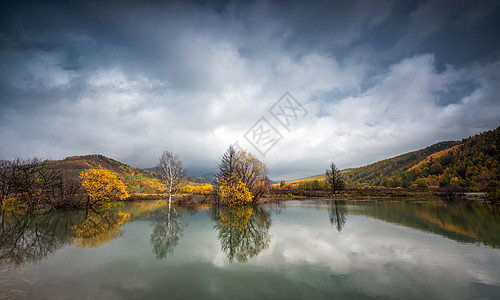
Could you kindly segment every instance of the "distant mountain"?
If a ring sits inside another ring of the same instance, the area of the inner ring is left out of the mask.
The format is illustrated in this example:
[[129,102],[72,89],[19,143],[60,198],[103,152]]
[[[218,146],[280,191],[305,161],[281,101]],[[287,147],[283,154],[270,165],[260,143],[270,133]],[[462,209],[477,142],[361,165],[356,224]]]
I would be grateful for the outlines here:
[[[209,183],[211,182],[207,180],[202,177],[192,176],[190,175],[186,175],[186,177],[187,181],[195,183],[199,183],[201,184],[205,183]],[[143,170],[149,171],[156,174],[157,170],[156,166],[151,168],[146,168]]]
[[[404,154],[357,168],[345,169],[341,171],[350,187],[369,186],[380,186],[392,188],[399,187],[435,187],[447,185],[451,183],[473,188],[486,185],[491,181],[498,181],[500,177],[500,126],[496,129],[489,131],[458,141],[447,141],[438,143],[423,149]],[[324,180],[324,175],[318,175],[307,178],[287,182],[293,184],[297,184],[302,181],[319,180]]]
[[200,177],[204,179],[205,180],[210,183],[213,182],[213,181],[215,177],[214,173],[205,173],[200,176]]

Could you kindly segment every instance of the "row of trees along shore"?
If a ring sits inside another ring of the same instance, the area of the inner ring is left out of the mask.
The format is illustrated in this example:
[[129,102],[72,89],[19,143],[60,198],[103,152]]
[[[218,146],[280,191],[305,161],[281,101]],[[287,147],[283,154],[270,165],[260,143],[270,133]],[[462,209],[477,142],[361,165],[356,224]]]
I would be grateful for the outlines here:
[[[12,160],[0,160],[0,207],[4,204],[17,206],[32,211],[42,208],[63,209],[82,207],[96,207],[117,200],[123,200],[129,197],[128,189],[122,180],[122,176],[114,172],[100,167],[84,170],[79,173],[61,168],[56,168],[54,162],[37,158],[24,159],[19,158]],[[235,206],[255,203],[270,192],[271,188],[267,166],[251,153],[244,151],[238,151],[230,145],[222,157],[212,185],[206,184],[198,189],[199,194],[219,205]],[[160,157],[157,167],[157,176],[163,182],[170,205],[173,197],[184,191],[189,191],[182,163],[177,154],[165,150]],[[326,173],[327,180],[323,184],[334,192],[343,188],[343,180],[337,167],[332,163]]]
[[[271,191],[271,183],[268,177],[268,170],[267,166],[251,153],[244,151],[238,151],[231,144],[222,156],[218,169],[213,182],[213,196],[217,205],[222,205],[235,206],[255,203],[260,199]],[[157,167],[157,171],[165,184],[170,204],[171,198],[180,192],[185,184],[184,175],[182,164],[178,156],[166,150],[161,156]],[[338,191],[346,188],[346,184],[339,170],[335,164],[331,163],[325,174],[325,180],[320,183],[322,189],[334,194]]]

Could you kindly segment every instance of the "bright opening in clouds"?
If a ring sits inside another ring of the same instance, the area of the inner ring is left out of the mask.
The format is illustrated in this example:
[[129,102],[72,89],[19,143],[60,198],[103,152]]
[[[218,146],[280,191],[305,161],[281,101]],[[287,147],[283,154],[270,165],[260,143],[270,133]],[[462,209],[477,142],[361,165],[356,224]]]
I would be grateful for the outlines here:
[[[438,141],[463,138],[500,126],[500,38],[500,3],[496,1],[300,1],[252,1],[244,3],[233,1],[13,1],[0,4],[0,158],[9,159],[19,156],[38,156],[57,160],[71,155],[99,153],[138,167],[155,167],[162,150],[169,150],[179,154],[189,172],[198,175],[215,170],[220,156],[230,144],[237,141],[242,148],[258,153],[243,136],[261,117],[265,117],[284,137],[261,159],[268,164],[273,180],[297,178],[322,173],[332,160],[341,168],[354,167],[427,146]],[[287,90],[307,110],[307,114],[293,121],[288,130],[269,114],[269,110]]]

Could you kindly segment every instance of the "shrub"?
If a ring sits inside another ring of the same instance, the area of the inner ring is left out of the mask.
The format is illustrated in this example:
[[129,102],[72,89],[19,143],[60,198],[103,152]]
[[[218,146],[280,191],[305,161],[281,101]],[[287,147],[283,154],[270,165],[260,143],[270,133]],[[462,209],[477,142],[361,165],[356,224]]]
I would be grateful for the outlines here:
[[181,193],[190,193],[195,189],[192,186],[188,185],[181,187],[180,190]]
[[194,192],[195,192],[200,195],[206,196],[212,193],[213,192],[213,188],[211,184],[203,184],[200,186],[195,187]]
[[242,181],[233,182],[229,182],[224,179],[220,187],[220,197],[223,205],[236,206],[248,204],[252,202],[252,196],[250,192],[246,186]]
[[425,178],[418,178],[415,182],[418,188],[427,188],[428,186],[427,179]]
[[449,201],[453,201],[457,199],[463,198],[465,194],[464,193],[464,188],[458,185],[455,185],[451,184],[449,185],[441,188],[440,190],[440,194],[444,199]]

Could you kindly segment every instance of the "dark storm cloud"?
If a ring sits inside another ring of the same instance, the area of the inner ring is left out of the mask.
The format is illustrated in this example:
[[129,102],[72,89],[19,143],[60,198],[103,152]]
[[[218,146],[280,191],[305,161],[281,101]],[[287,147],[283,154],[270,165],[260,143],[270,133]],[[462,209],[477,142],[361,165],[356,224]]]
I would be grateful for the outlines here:
[[342,167],[356,166],[425,146],[441,140],[460,138],[498,126],[500,81],[499,43],[496,29],[500,27],[499,3],[494,1],[315,1],[311,3],[302,1],[18,1],[0,4],[0,137],[3,141],[0,156],[6,158],[31,155],[53,158],[76,154],[101,153],[137,166],[152,167],[163,149],[179,152],[188,168],[201,171],[215,168],[219,156],[230,143],[241,139],[243,135],[285,91],[289,91],[307,107],[309,114],[297,123],[291,132],[284,131],[284,139],[264,158],[276,178],[289,174],[300,176],[322,171],[329,161],[334,160]]

